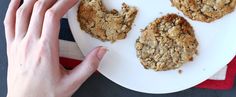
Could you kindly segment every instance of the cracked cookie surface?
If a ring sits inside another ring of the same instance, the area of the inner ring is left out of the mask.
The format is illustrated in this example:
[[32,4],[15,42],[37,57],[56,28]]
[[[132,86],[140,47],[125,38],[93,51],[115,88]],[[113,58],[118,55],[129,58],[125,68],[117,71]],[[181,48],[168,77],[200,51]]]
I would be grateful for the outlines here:
[[234,11],[236,4],[236,0],[171,0],[173,6],[174,6],[185,14],[185,15],[194,20],[205,22],[211,22],[221,18],[225,15],[233,11]]
[[156,71],[164,71],[178,68],[182,66],[185,63],[193,60],[194,56],[197,54],[197,50],[198,44],[196,37],[195,39],[194,31],[192,27],[184,18],[179,16],[175,14],[169,14],[167,15],[157,19],[151,23],[143,30],[142,31],[141,36],[136,40],[135,49],[136,47],[137,56],[140,60],[142,65],[147,69],[153,69]]
[[108,41],[115,42],[116,40],[120,40],[126,38],[127,34],[131,29],[131,27],[133,23],[137,13],[137,9],[135,7],[131,7],[127,5],[124,3],[122,4],[122,8],[121,12],[118,12],[118,11],[114,9],[110,11],[107,10],[103,4],[101,0],[82,0],[79,5],[78,11],[77,18],[80,24],[81,29],[88,33],[94,37],[103,41]]

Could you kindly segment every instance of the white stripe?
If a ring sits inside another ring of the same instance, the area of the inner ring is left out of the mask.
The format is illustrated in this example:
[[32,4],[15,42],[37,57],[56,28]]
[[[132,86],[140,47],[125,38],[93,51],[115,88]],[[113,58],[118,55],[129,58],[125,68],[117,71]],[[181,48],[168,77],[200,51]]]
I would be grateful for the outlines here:
[[74,59],[79,60],[83,60],[84,59],[84,55],[82,53],[80,49],[75,42],[65,41],[66,40],[61,40],[59,41],[60,51],[60,56],[62,57]]
[[62,17],[66,19],[68,18],[68,17],[67,13]]
[[222,69],[220,71],[210,78],[212,80],[225,80],[227,72],[227,66]]

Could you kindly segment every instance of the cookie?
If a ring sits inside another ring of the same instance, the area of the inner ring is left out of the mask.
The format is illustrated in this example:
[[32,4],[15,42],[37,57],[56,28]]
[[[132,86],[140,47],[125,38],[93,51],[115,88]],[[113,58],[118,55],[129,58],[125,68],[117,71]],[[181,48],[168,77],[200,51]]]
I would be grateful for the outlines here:
[[234,11],[236,4],[236,0],[171,0],[173,6],[174,6],[185,14],[185,15],[194,20],[205,22],[211,22],[221,18],[227,14],[232,13],[230,12]]
[[136,40],[135,49],[136,47],[137,56],[140,60],[142,65],[147,69],[153,69],[156,71],[164,71],[174,69],[176,69],[180,67],[185,63],[193,60],[197,53],[198,42],[196,38],[195,37],[194,31],[191,25],[182,17],[175,14],[169,14],[167,15],[157,19],[151,23],[143,30],[142,31],[141,36]]
[[81,29],[88,33],[94,37],[103,41],[108,41],[115,42],[116,40],[120,40],[126,38],[127,34],[131,29],[131,27],[133,23],[137,13],[137,9],[135,7],[131,7],[124,3],[122,5],[122,9],[119,13],[118,11],[114,9],[110,11],[109,12],[103,4],[101,0],[82,0],[79,5],[78,11],[77,18],[80,24]]

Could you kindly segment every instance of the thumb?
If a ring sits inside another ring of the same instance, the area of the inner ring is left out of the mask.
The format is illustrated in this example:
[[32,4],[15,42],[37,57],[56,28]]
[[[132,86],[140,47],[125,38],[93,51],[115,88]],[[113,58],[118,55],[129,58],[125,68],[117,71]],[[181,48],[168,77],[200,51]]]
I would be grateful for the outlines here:
[[69,74],[66,79],[68,84],[67,86],[68,86],[70,90],[72,89],[74,93],[84,82],[85,81],[97,70],[97,69],[101,60],[107,51],[108,50],[104,47],[97,47],[88,54],[83,62],[72,70],[70,72],[69,70]]

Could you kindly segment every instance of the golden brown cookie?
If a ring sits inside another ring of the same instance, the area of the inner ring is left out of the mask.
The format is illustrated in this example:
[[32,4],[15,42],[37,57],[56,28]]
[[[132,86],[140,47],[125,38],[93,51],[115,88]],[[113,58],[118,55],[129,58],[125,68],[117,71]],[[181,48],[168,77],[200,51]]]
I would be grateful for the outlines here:
[[171,0],[173,6],[174,6],[185,14],[185,15],[194,20],[205,22],[211,22],[221,18],[225,15],[233,11],[234,11],[236,4],[236,0]]
[[81,29],[88,33],[94,37],[103,41],[110,41],[115,42],[113,41],[120,40],[126,38],[127,34],[131,29],[131,27],[133,23],[137,13],[137,9],[134,7],[130,7],[124,3],[123,3],[121,12],[118,12],[118,11],[114,9],[110,11],[107,10],[103,4],[101,0],[82,0],[79,5],[77,18],[80,24]]
[[162,71],[179,68],[180,67],[185,63],[193,60],[194,56],[197,54],[197,50],[198,44],[196,37],[195,39],[194,31],[192,27],[184,18],[179,16],[175,14],[169,14],[167,15],[157,19],[151,23],[143,30],[142,31],[141,36],[137,39],[136,43],[136,47],[137,55],[140,60],[142,65],[146,68],[149,69],[153,69],[157,71]]

